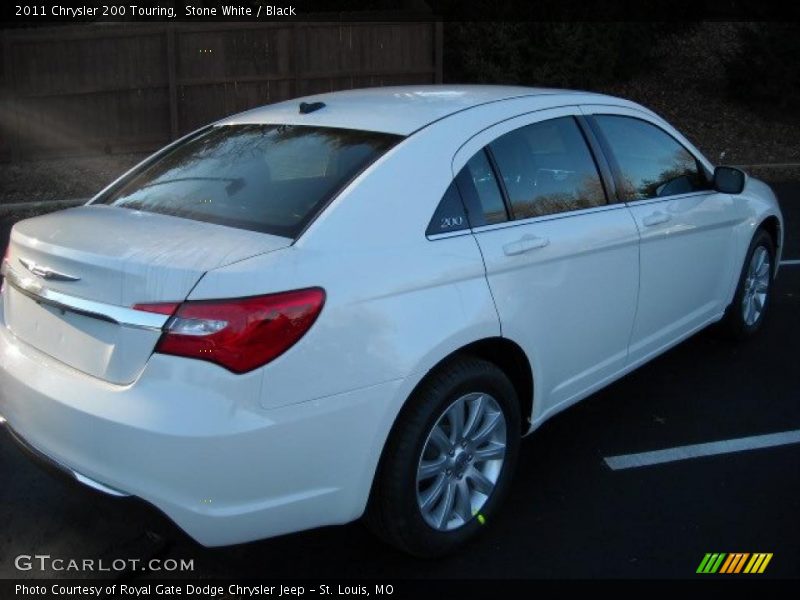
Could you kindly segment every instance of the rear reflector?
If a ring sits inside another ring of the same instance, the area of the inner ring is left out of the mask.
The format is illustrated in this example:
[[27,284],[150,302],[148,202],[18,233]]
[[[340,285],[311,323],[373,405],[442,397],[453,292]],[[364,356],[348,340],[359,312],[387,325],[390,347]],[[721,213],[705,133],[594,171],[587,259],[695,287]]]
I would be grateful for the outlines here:
[[178,303],[156,303],[152,304],[137,304],[133,306],[134,309],[148,312],[171,316],[181,304]]
[[244,373],[264,365],[282,354],[297,342],[312,326],[324,305],[325,293],[320,287],[261,296],[226,300],[188,301],[177,306],[173,304],[140,304],[133,308],[172,315],[156,348],[155,352],[214,362],[236,373]]

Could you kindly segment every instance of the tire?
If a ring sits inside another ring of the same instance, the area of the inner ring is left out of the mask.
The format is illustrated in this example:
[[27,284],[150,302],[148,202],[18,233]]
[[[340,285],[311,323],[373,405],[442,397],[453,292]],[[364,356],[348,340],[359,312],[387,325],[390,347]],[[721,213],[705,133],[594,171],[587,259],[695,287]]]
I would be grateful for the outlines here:
[[[771,301],[775,260],[775,248],[771,236],[762,229],[758,229],[747,251],[732,303],[727,309],[720,328],[725,337],[738,341],[746,340],[754,335],[760,330],[767,315]],[[763,294],[759,290],[763,290]]]
[[[401,412],[389,437],[376,475],[365,520],[372,531],[389,544],[417,557],[435,557],[450,553],[478,534],[487,522],[491,522],[508,491],[518,457],[521,429],[519,404],[514,386],[504,372],[489,361],[463,355],[432,371],[417,389]],[[451,494],[454,499],[451,510],[445,511]],[[452,425],[460,421],[464,435],[458,435],[458,427]],[[500,449],[502,438],[505,442],[504,451]]]

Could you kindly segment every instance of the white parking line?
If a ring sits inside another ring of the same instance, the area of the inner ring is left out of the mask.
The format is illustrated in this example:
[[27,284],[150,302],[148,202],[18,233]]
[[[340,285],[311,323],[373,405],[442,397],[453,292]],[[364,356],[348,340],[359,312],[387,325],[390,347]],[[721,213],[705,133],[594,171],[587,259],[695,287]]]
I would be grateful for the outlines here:
[[800,265],[800,260],[782,260],[780,263],[781,266],[787,266]]
[[605,463],[613,470],[622,470],[697,458],[773,447],[800,443],[800,430],[793,430],[784,432],[698,444],[681,446],[659,450],[632,454],[612,456],[604,458]]

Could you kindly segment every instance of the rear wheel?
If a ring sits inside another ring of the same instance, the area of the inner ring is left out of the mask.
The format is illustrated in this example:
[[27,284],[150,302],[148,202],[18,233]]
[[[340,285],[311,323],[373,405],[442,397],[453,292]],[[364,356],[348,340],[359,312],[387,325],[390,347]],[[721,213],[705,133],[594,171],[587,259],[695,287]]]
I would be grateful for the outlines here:
[[473,537],[492,518],[507,492],[517,459],[520,436],[519,406],[515,390],[507,376],[492,363],[472,357],[461,357],[432,372],[404,408],[389,439],[376,479],[367,514],[367,521],[373,531],[386,541],[413,555],[427,557],[446,554]]
[[759,230],[754,237],[748,250],[733,301],[727,310],[721,325],[723,331],[728,337],[738,340],[744,340],[755,334],[761,327],[768,312],[772,290],[775,255],[775,248],[771,237],[765,230]]

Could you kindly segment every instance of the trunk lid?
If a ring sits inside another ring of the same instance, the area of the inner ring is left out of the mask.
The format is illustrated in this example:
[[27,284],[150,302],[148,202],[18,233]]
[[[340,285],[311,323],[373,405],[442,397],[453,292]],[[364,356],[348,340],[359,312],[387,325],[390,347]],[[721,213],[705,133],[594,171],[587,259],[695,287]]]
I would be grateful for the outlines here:
[[[5,324],[18,338],[73,368],[113,383],[123,384],[132,382],[144,367],[160,335],[159,328],[132,325],[130,320],[118,317],[137,303],[181,302],[207,271],[254,256],[290,246],[292,239],[170,216],[114,207],[89,205],[21,221],[12,229],[7,266],[34,285],[36,293],[25,293],[20,286],[4,285],[3,314]],[[91,311],[64,310],[64,304],[41,301],[42,294],[48,295],[91,307]]]

